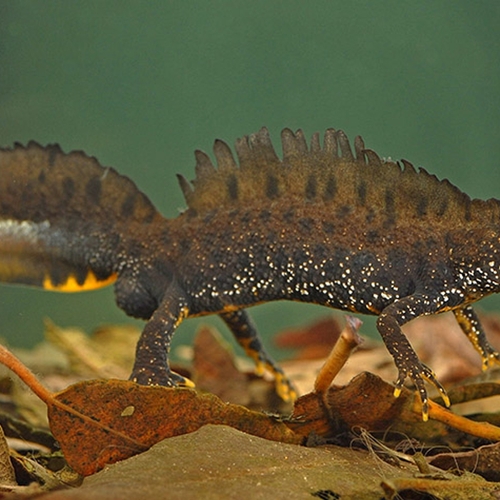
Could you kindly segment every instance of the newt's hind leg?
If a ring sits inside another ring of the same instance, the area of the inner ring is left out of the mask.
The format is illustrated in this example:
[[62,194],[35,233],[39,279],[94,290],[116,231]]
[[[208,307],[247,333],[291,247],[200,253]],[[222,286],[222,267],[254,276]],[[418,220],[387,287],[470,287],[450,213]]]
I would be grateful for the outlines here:
[[256,365],[256,371],[260,376],[266,368],[274,375],[276,384],[276,391],[283,400],[288,401],[293,401],[297,396],[295,389],[282,370],[270,356],[266,351],[260,339],[254,324],[244,309],[231,312],[221,313],[220,316],[229,327],[238,343],[242,346],[248,356],[253,359]]
[[500,363],[500,354],[490,345],[480,322],[473,308],[469,305],[455,310],[453,311],[459,325],[481,357],[482,361],[482,369],[485,370],[493,363]]

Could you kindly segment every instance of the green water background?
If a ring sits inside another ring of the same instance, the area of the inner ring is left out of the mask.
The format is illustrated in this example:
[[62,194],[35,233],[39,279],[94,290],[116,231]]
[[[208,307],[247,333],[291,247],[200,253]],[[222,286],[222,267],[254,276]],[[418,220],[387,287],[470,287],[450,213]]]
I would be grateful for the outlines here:
[[[174,217],[185,204],[175,178],[177,171],[192,179],[194,171],[193,149],[211,150],[212,140],[219,137],[231,143],[238,137],[268,126],[279,151],[279,132],[283,127],[302,128],[308,134],[331,127],[344,129],[350,137],[361,133],[367,145],[383,156],[406,159],[452,181],[474,197],[500,197],[500,3],[460,1],[262,1],[15,1],[0,0],[0,144],[5,146],[34,139],[43,144],[57,142],[66,150],[81,149],[132,178],[166,216]],[[32,345],[42,339],[42,318],[48,316],[61,325],[80,325],[88,330],[102,323],[131,321],[115,306],[112,288],[85,294],[56,294],[22,288],[0,286],[0,335],[15,345]],[[253,308],[252,313],[264,335],[271,335],[284,326],[300,323],[328,311],[304,304],[277,303]],[[181,325],[175,343],[188,341],[200,320],[190,320]],[[483,300],[483,307],[497,308],[498,299]]]

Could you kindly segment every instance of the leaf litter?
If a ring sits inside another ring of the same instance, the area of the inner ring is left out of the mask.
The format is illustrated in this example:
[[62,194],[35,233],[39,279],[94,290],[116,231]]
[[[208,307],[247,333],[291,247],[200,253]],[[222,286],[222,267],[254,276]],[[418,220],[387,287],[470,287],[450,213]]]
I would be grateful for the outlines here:
[[[141,386],[122,380],[104,380],[104,376],[126,370],[117,360],[104,360],[96,345],[77,350],[82,337],[76,333],[69,347],[63,331],[52,325],[47,326],[62,337],[63,350],[67,353],[80,376],[94,373],[99,379],[76,382],[60,392],[49,392],[24,366],[12,361],[6,362],[47,405],[50,428],[70,466],[82,475],[94,477],[126,465],[134,455],[148,456],[150,447],[182,437],[193,439],[208,425],[227,426],[249,435],[291,445],[318,445],[321,452],[341,449],[366,458],[376,455],[396,470],[401,467],[398,448],[406,446],[410,463],[418,453],[426,455],[425,463],[437,470],[437,466],[454,470],[453,483],[467,471],[475,472],[473,482],[484,481],[480,491],[500,492],[494,470],[500,470],[498,447],[494,442],[500,440],[500,429],[492,424],[498,421],[498,406],[481,406],[481,423],[452,413],[435,403],[431,404],[429,422],[422,422],[419,400],[411,390],[404,390],[398,399],[393,396],[393,386],[370,372],[361,372],[349,382],[338,385],[344,363],[360,366],[355,361],[357,356],[370,354],[379,360],[361,366],[387,366],[380,349],[371,346],[351,353],[360,344],[358,336],[359,320],[348,319],[344,330],[337,326],[337,342],[325,365],[316,376],[318,365],[309,352],[307,361],[298,361],[303,373],[308,373],[312,391],[298,399],[291,411],[278,404],[272,383],[241,371],[232,353],[212,328],[202,327],[195,342],[194,357],[191,376],[206,393],[191,390]],[[491,372],[488,381],[474,380],[449,392],[453,402],[493,400],[500,387]],[[395,481],[382,479],[370,464],[377,478],[377,498],[388,497],[407,488],[423,492],[436,487],[436,477],[411,482],[415,471]],[[326,325],[338,321],[330,316],[319,328],[315,324],[310,327],[320,332],[319,343],[325,343]],[[257,407],[282,413],[275,414],[249,409]],[[58,486],[77,483],[72,479],[59,481]],[[41,483],[53,488],[54,484],[45,478]],[[442,328],[427,322],[424,328]],[[306,453],[311,449],[300,446],[300,453]],[[491,321],[499,333],[500,322]],[[308,326],[300,333],[306,340]],[[83,354],[83,362],[78,361],[79,352]],[[300,464],[294,463],[292,469],[296,471]],[[327,491],[320,488],[309,493]],[[338,448],[338,443],[350,448]],[[462,482],[457,488],[464,491]]]

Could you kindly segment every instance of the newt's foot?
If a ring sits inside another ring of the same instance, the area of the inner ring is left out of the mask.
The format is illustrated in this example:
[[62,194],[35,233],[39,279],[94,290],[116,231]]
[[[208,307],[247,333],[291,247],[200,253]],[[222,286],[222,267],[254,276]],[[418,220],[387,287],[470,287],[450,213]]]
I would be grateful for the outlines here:
[[398,367],[399,371],[398,379],[395,384],[394,396],[399,397],[405,378],[409,376],[417,388],[422,404],[422,415],[423,421],[427,421],[429,417],[428,412],[428,397],[424,381],[426,380],[435,386],[439,391],[444,403],[448,409],[451,405],[450,401],[445,389],[435,376],[434,372],[427,366],[417,361],[414,363],[405,363],[409,366]]
[[500,366],[500,353],[496,351],[492,350],[491,350],[482,355],[482,370],[484,371],[496,364]]
[[267,370],[274,375],[276,392],[284,402],[294,402],[297,398],[297,392],[293,385],[280,368],[272,362],[260,360],[256,361],[256,372],[260,377]]
[[193,388],[195,385],[191,380],[176,373],[168,369],[136,368],[128,379],[141,385],[156,385],[168,387],[189,387]]

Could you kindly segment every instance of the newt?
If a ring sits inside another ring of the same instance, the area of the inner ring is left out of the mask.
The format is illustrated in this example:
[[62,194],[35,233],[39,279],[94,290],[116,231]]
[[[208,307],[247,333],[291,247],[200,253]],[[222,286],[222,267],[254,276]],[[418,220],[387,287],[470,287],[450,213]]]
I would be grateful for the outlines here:
[[447,180],[441,180],[407,161],[383,160],[357,136],[352,147],[343,131],[327,130],[322,141],[316,132],[308,144],[302,131],[282,130],[282,158],[276,154],[266,128],[236,141],[236,157],[224,141],[214,141],[215,165],[207,154],[196,150],[196,176],[192,182],[177,176],[188,207],[175,218],[165,219],[130,179],[81,152],[64,153],[58,145],[43,147],[34,142],[0,150],[0,281],[66,292],[88,290],[114,283],[117,305],[129,315],[147,320],[137,345],[135,363],[130,379],[140,384],[172,386],[187,385],[191,382],[169,369],[168,352],[174,329],[186,318],[218,313],[258,367],[274,374],[278,391],[285,399],[294,397],[294,389],[279,367],[266,352],[246,309],[258,304],[281,299],[319,304],[337,309],[378,316],[377,328],[397,367],[396,396],[407,378],[412,380],[420,396],[424,419],[429,412],[425,380],[437,387],[448,407],[450,399],[430,368],[422,363],[402,331],[402,325],[420,316],[452,311],[460,326],[480,355],[484,369],[500,358],[488,341],[471,303],[500,290],[500,201],[472,199]]

